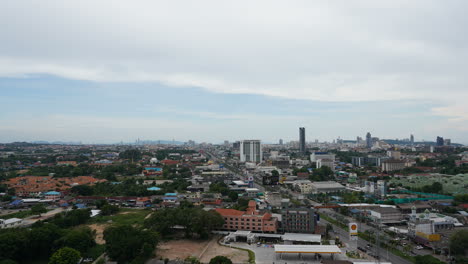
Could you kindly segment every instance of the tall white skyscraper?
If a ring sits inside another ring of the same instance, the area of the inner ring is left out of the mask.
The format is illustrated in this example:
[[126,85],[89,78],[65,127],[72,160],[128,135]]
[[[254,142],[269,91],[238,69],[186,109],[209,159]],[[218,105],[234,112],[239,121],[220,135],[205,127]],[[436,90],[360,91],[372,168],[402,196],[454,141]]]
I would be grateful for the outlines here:
[[260,163],[262,160],[262,154],[261,141],[259,140],[244,140],[240,141],[240,161],[243,162],[251,162]]

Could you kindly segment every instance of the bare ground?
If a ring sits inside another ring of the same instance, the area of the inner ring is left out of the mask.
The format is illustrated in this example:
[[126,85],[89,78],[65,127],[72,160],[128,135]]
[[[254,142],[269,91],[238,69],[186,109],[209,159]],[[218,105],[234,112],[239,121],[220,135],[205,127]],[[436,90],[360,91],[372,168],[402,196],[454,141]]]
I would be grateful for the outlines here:
[[88,225],[91,229],[92,230],[96,231],[96,235],[95,240],[97,244],[105,244],[105,240],[103,238],[103,233],[107,225],[99,224],[90,224],[92,225]]
[[248,253],[240,250],[222,246],[217,243],[217,238],[213,238],[210,240],[200,241],[183,239],[164,242],[159,244],[157,250],[156,254],[158,258],[178,259],[182,260],[190,256],[198,257],[202,263],[208,263],[211,258],[220,255],[228,257],[235,263],[248,263]]

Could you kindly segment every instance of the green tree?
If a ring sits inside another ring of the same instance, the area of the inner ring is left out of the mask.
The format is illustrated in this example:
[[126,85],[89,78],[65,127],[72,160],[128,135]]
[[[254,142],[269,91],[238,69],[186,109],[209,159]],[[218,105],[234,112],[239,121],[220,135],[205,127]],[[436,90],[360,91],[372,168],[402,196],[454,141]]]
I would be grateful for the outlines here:
[[81,257],[80,252],[74,249],[67,247],[65,247],[60,249],[52,255],[49,261],[49,264],[77,264]]
[[44,205],[40,204],[35,204],[37,205],[32,206],[31,211],[34,215],[37,215],[41,216],[41,214],[47,212],[47,210]]
[[60,247],[69,247],[78,250],[83,255],[91,248],[96,245],[95,240],[95,235],[92,230],[88,227],[80,227],[82,228],[74,229],[69,231],[62,237],[54,243]]
[[105,216],[110,215],[116,214],[119,211],[119,207],[115,205],[106,204],[101,207],[101,215]]
[[137,258],[144,260],[146,258],[150,257],[158,241],[158,237],[157,234],[151,231],[143,230],[137,228],[130,225],[122,225],[120,226],[112,226],[107,228],[104,232],[104,239],[106,242],[106,252],[109,257],[119,263],[126,263]]
[[132,161],[137,161],[141,159],[142,157],[142,153],[137,149],[128,149],[130,150],[125,150],[125,151],[120,153],[119,156],[120,158],[124,159],[128,159]]
[[78,195],[84,196],[88,196],[93,195],[93,188],[91,186],[87,185],[76,185],[71,188],[71,192]]
[[229,198],[234,202],[235,202],[238,200],[238,196],[239,197],[237,192],[231,191],[230,191],[228,195]]
[[228,258],[224,256],[217,256],[213,258],[212,258],[209,263],[210,264],[232,264],[232,261]]
[[461,230],[455,233],[454,233],[450,239],[450,245],[451,253],[454,255],[463,255],[467,252],[468,244],[468,230]]

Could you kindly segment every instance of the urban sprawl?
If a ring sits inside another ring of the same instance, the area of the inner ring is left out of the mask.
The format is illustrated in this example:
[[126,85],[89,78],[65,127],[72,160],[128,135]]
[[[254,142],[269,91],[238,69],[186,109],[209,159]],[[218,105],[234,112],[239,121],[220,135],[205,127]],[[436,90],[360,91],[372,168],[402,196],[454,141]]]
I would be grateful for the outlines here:
[[409,264],[414,263],[468,263],[468,148],[438,136],[433,142],[418,142],[412,134],[408,139],[380,139],[368,133],[353,140],[336,139],[332,142],[306,141],[306,128],[299,128],[298,141],[265,143],[260,140],[250,139],[214,144],[190,141],[183,143],[138,140],[134,143],[99,145],[14,142],[0,145],[0,263],[64,263],[57,260],[65,256],[77,256],[80,263],[324,263],[330,264],[373,263]]

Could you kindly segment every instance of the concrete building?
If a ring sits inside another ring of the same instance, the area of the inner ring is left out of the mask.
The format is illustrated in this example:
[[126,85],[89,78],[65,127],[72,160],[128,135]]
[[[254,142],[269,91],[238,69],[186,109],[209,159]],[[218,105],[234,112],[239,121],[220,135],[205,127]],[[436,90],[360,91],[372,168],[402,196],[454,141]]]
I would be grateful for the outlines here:
[[22,224],[23,220],[18,218],[12,218],[8,219],[0,219],[0,228],[12,228],[20,226]]
[[373,143],[372,137],[369,131],[366,135],[366,147],[370,149],[371,147],[372,149]]
[[330,159],[318,159],[316,162],[316,168],[320,168],[324,166],[325,166],[329,167],[332,171],[336,171],[335,170],[334,160]]
[[330,153],[326,152],[313,152],[310,156],[311,163],[312,162],[317,162],[317,160],[322,159],[329,159],[335,161],[335,154]]
[[293,182],[293,186],[297,189],[303,194],[308,194],[312,193],[312,182],[309,180],[297,180]]
[[310,208],[302,207],[291,207],[288,199],[283,199],[281,203],[281,227],[283,232],[298,233],[315,233],[316,219],[314,209]]
[[398,223],[402,221],[403,217],[403,216],[399,210],[395,208],[391,207],[376,207],[378,208],[369,209],[369,212],[372,219],[376,222],[383,223],[381,224],[392,223]]
[[387,172],[401,170],[405,168],[405,161],[400,160],[390,159],[391,160],[387,160],[382,163],[382,171],[386,171]]
[[401,152],[399,151],[387,151],[387,156],[391,158],[392,159],[400,160],[401,158]]
[[269,213],[261,213],[256,209],[256,205],[255,201],[251,200],[248,205],[247,211],[241,211],[233,209],[215,209],[224,219],[223,230],[242,230],[258,232],[271,233],[276,233],[278,228],[278,219],[274,217]]
[[304,127],[300,127],[299,130],[299,149],[301,153],[305,153],[306,149],[306,144],[305,133],[305,129]]
[[282,201],[281,193],[277,192],[266,192],[265,195],[265,199],[268,204],[272,207],[277,207],[277,208],[281,207],[281,199]]
[[343,191],[345,190],[345,186],[337,182],[331,181],[325,181],[321,182],[312,182],[312,193],[316,194],[317,193],[327,193],[332,192]]
[[243,162],[249,162],[258,163],[262,162],[262,158],[263,158],[262,152],[261,141],[259,140],[244,140],[240,141],[240,161]]

